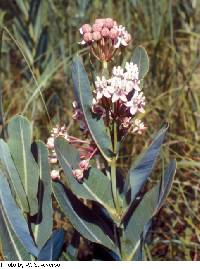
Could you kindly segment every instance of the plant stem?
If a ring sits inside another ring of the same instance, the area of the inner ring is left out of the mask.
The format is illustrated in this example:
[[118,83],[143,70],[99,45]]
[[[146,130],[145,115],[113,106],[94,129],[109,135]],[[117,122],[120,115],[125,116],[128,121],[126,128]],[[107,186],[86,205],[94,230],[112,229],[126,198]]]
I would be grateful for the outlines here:
[[116,168],[117,152],[117,127],[115,121],[113,124],[113,151],[115,155],[111,162],[111,178],[112,188],[113,198],[115,205],[117,213],[120,214],[120,204],[118,195],[117,186]]
[[[117,214],[118,215],[120,215],[120,204],[117,189],[117,184],[116,169],[117,151],[117,128],[116,123],[117,122],[113,121],[113,151],[115,155],[110,163],[111,173],[111,182],[113,198]],[[102,75],[106,75],[108,72],[108,64],[105,60],[103,63],[102,61]],[[113,104],[113,106],[113,111],[115,108]]]

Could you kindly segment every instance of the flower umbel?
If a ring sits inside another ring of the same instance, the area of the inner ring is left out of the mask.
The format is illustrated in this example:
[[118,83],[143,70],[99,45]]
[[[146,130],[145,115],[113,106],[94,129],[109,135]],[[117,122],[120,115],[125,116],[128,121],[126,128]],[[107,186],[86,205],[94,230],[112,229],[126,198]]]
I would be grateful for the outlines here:
[[[51,134],[47,141],[47,146],[49,150],[50,154],[49,155],[49,162],[54,165],[58,164],[57,156],[54,147],[54,142],[56,138],[60,136],[67,140],[69,144],[71,144],[78,149],[80,156],[80,160],[79,167],[73,170],[72,172],[74,177],[80,182],[83,178],[85,173],[89,168],[90,167],[89,163],[90,161],[95,155],[98,151],[96,146],[90,138],[85,130],[83,130],[83,134],[88,138],[84,140],[69,135],[66,126],[62,126],[62,127],[57,126],[52,129]],[[51,175],[52,179],[60,179],[59,170],[54,169],[51,171]],[[75,102],[73,104],[76,110],[80,110]],[[80,113],[80,111],[75,111],[76,114]],[[78,120],[82,120],[82,117],[81,119]]]
[[131,40],[131,35],[127,31],[124,26],[120,25],[115,21],[111,18],[104,18],[100,19],[96,19],[93,25],[85,24],[80,28],[80,32],[83,38],[81,42],[78,42],[82,45],[88,45],[92,53],[98,60],[107,62],[111,60],[119,48],[128,46]]
[[144,113],[145,101],[145,97],[140,87],[139,73],[138,66],[135,64],[127,62],[124,69],[120,66],[114,66],[112,70],[112,76],[108,79],[97,77],[95,83],[94,98],[93,102],[92,111],[105,119],[107,127],[111,126],[113,120],[116,122],[119,130],[119,134],[124,135],[127,131],[131,129],[135,133],[141,134],[146,129],[143,123],[139,120],[135,119],[135,116],[139,113]]

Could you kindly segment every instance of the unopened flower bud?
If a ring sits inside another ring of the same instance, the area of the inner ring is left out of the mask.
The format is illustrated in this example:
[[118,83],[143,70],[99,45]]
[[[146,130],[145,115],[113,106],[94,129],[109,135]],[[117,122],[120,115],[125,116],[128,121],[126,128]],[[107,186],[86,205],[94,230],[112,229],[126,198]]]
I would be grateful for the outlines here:
[[89,166],[89,160],[82,160],[79,164],[79,168],[84,171],[87,170],[88,170]]
[[74,114],[72,116],[73,119],[77,120],[81,120],[83,116],[83,114],[81,110],[79,109],[75,109]]
[[91,42],[92,40],[92,33],[88,32],[84,34],[83,37],[84,41],[87,42]]
[[81,27],[82,33],[83,34],[93,31],[92,30],[92,28],[90,24],[85,24]]
[[124,127],[126,129],[130,127],[131,123],[131,117],[127,117],[123,118],[121,125],[123,129]]
[[101,106],[97,104],[93,104],[95,105],[92,105],[92,112],[99,115],[99,116],[104,117],[105,115],[105,109]]
[[117,27],[118,25],[117,21],[114,20],[113,25],[113,26]]
[[54,147],[54,139],[55,138],[51,137],[49,138],[48,138],[47,142],[47,146],[49,149],[53,149]]
[[73,101],[72,105],[74,109],[75,108],[78,108],[78,104],[77,101]]
[[111,18],[106,18],[105,21],[104,26],[108,28],[109,29],[111,29],[113,27],[114,23],[113,19]]
[[74,177],[79,181],[81,181],[83,178],[83,170],[79,169],[74,169],[76,170],[72,170],[74,171],[72,172]]
[[106,27],[104,27],[101,32],[102,36],[105,37],[109,37],[110,32],[108,28]]
[[93,32],[92,36],[94,41],[99,41],[101,38],[101,33],[97,31]]
[[49,163],[54,164],[56,164],[58,160],[56,159],[58,158],[52,157],[49,158]]
[[116,39],[118,37],[118,33],[117,29],[113,28],[111,29],[110,30],[110,38],[112,39]]
[[100,32],[102,30],[103,26],[103,24],[101,23],[95,23],[92,27],[93,32]]
[[51,173],[51,177],[53,180],[58,179],[60,179],[60,175],[58,170],[52,170]]
[[127,44],[129,44],[131,40],[132,39],[130,34],[128,33],[127,32],[124,36],[124,39]]

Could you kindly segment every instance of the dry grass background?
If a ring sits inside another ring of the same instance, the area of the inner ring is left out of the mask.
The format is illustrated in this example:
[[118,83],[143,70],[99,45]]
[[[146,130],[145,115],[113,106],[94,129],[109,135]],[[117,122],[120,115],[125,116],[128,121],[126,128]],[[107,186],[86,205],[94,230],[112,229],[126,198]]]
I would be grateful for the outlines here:
[[[126,170],[131,162],[135,157],[149,141],[150,135],[156,131],[166,120],[171,125],[160,162],[161,166],[170,158],[177,158],[178,167],[172,191],[165,205],[154,222],[153,228],[149,236],[148,244],[145,248],[148,260],[200,260],[200,132],[200,30],[200,0],[111,0],[104,1],[92,0],[56,0],[50,1],[42,0],[35,1],[41,4],[38,10],[32,12],[32,17],[25,11],[20,10],[20,1],[25,3],[28,8],[34,1],[28,0],[21,1],[1,0],[0,5],[0,20],[3,24],[1,63],[1,87],[4,116],[4,125],[15,113],[21,113],[28,117],[34,124],[34,137],[46,139],[52,126],[56,123],[74,124],[71,120],[73,94],[71,82],[70,64],[72,56],[81,49],[77,44],[79,37],[78,28],[85,22],[91,22],[97,17],[110,16],[126,26],[134,38],[132,45],[127,51],[116,60],[117,64],[129,58],[134,47],[139,44],[144,46],[148,52],[150,60],[150,70],[144,85],[144,90],[147,97],[147,110],[144,120],[148,127],[148,131],[144,136],[135,138],[129,137],[124,145],[123,156],[118,165]],[[60,216],[56,213],[56,225],[68,228]],[[90,64],[88,57],[84,57],[86,67],[90,71]],[[83,252],[90,253],[87,246],[83,244]],[[157,169],[155,175],[161,174],[161,170]],[[84,55],[88,52],[82,49],[81,53]],[[78,129],[74,127],[72,131],[76,133]],[[42,31],[42,37],[38,34]],[[98,67],[92,58],[93,63]]]

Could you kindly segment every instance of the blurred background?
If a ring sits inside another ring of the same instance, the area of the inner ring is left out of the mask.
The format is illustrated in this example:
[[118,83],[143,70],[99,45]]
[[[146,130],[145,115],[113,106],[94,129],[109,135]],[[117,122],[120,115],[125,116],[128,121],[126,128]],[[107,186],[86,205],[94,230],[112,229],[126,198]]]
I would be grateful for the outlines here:
[[[144,83],[144,91],[147,98],[146,113],[143,119],[148,128],[145,135],[136,137],[130,136],[124,143],[118,166],[127,171],[130,164],[149,142],[151,136],[166,121],[170,123],[170,128],[158,167],[152,177],[154,181],[162,171],[163,164],[170,158],[176,158],[178,167],[172,191],[165,205],[155,219],[145,247],[146,256],[150,260],[200,260],[200,0],[63,0],[0,0],[0,125],[1,129],[13,115],[20,113],[29,118],[33,124],[34,138],[46,140],[53,125],[57,124],[71,126],[71,132],[79,133],[78,126],[73,125],[72,116],[72,107],[73,95],[70,64],[73,56],[78,52],[83,55],[89,76],[94,66],[98,73],[98,63],[89,57],[87,49],[78,45],[80,40],[79,29],[83,23],[92,23],[97,17],[112,17],[127,28],[133,37],[133,43],[115,61],[116,65],[130,59],[134,47],[138,45],[144,46],[148,53],[150,61],[150,69]],[[57,209],[55,204],[55,226],[64,227],[70,236],[72,228]],[[93,249],[84,239],[80,248],[80,259],[91,259]],[[3,130],[2,135],[7,136]]]

